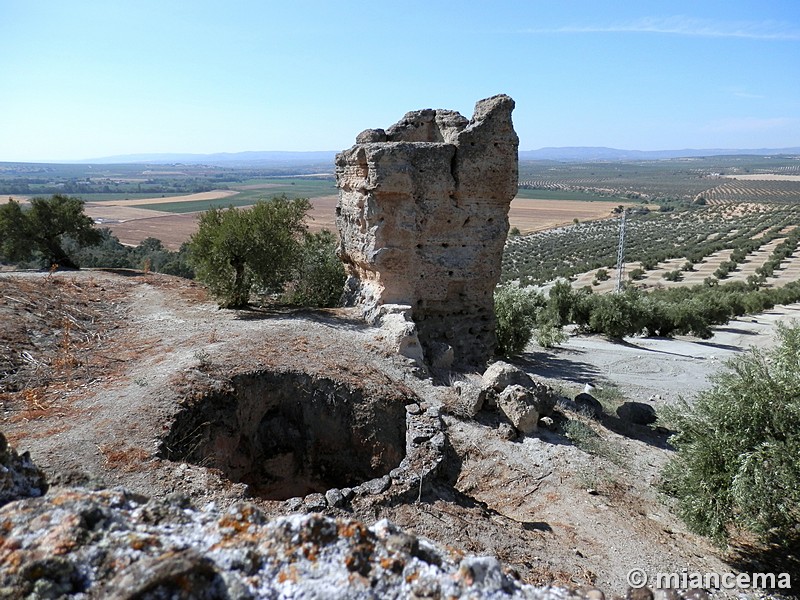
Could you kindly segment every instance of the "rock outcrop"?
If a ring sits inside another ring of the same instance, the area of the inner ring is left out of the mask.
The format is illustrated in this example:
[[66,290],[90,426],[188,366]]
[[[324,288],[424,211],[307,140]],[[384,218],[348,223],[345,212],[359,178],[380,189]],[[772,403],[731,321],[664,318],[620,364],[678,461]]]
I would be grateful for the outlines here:
[[[493,557],[458,557],[383,520],[369,527],[359,521],[346,518],[335,519],[318,514],[297,514],[270,520],[253,504],[238,503],[220,511],[213,503],[201,508],[194,507],[186,496],[178,495],[163,499],[151,499],[119,489],[95,491],[62,488],[33,499],[23,485],[4,488],[8,503],[0,509],[0,592],[2,598],[104,598],[121,599],[180,598],[204,600],[280,598],[527,598],[541,600],[568,600],[575,596],[564,589],[534,587],[522,584]],[[3,456],[17,457],[16,453],[3,445]],[[26,470],[34,465],[26,458]]]
[[33,463],[28,452],[19,455],[15,450],[8,445],[5,436],[0,432],[0,506],[19,498],[40,496],[45,493],[48,487],[44,473]]
[[340,236],[340,254],[349,275],[346,297],[350,305],[360,305],[369,322],[380,322],[382,305],[408,306],[428,363],[433,355],[442,356],[444,344],[451,347],[455,366],[484,365],[496,346],[493,292],[500,275],[502,254],[508,228],[508,209],[518,187],[518,140],[510,117],[515,103],[509,96],[500,95],[477,102],[471,121],[454,111],[426,109],[407,113],[402,120],[385,131],[379,128],[359,133],[355,146],[336,155],[336,172],[339,195],[337,226]]

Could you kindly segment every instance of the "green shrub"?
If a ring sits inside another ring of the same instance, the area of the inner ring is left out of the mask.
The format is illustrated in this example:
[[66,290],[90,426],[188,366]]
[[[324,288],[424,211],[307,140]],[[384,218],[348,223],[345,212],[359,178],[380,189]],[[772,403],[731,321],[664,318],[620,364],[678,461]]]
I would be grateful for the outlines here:
[[678,431],[670,440],[678,453],[664,471],[664,490],[677,498],[679,513],[692,530],[722,542],[728,538],[731,526],[747,529],[766,541],[786,546],[796,542],[800,534],[795,528],[800,518],[800,324],[789,327],[778,326],[778,345],[765,352],[753,350],[728,362],[726,371],[716,377],[714,387],[700,395],[692,407],[684,406],[685,412],[673,415]]
[[632,280],[640,280],[644,277],[645,273],[645,270],[641,268],[636,268],[629,272],[629,278]]
[[542,298],[538,293],[526,290],[512,284],[508,284],[496,289],[494,296],[497,324],[496,328],[497,340],[496,355],[503,357],[512,356],[523,352],[531,338],[536,324],[537,312],[544,302]]
[[596,271],[595,277],[597,281],[604,281],[609,280],[610,276],[608,272],[605,268],[601,268]]
[[293,280],[285,294],[285,300],[292,304],[309,307],[331,307],[339,304],[342,294],[346,277],[343,265],[335,253],[337,242],[333,234],[327,230],[316,233],[306,235],[300,250],[300,257]]
[[674,270],[672,271],[668,271],[663,274],[663,278],[668,281],[677,282],[682,280],[683,276],[681,270]]

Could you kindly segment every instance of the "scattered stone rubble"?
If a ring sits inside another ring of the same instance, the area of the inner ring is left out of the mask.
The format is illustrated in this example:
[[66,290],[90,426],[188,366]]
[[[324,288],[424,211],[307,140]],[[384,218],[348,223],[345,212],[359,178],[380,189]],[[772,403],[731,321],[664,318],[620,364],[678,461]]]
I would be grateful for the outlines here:
[[[120,489],[93,491],[60,488],[43,497],[26,498],[33,488],[7,483],[31,478],[31,483],[41,483],[28,462],[13,460],[2,466],[12,476],[3,480],[2,491],[6,499],[21,497],[0,509],[0,598],[87,598],[134,599],[174,598],[204,600],[275,598],[528,598],[560,600],[575,597],[574,593],[559,588],[536,588],[522,584],[493,557],[468,557],[458,560],[429,541],[404,532],[384,519],[371,527],[350,518],[333,519],[316,513],[291,515],[271,521],[254,505],[240,502],[220,511],[213,503],[198,509],[185,496],[177,495],[164,499],[147,498]],[[4,456],[17,456],[4,445]]]
[[502,254],[508,228],[508,209],[518,187],[518,140],[510,117],[515,101],[502,94],[477,102],[471,121],[454,111],[429,109],[410,112],[389,130],[375,129],[360,133],[353,147],[336,155],[336,177],[340,192],[336,219],[340,237],[340,254],[349,276],[346,292],[348,304],[361,306],[368,321],[388,327],[396,350],[420,363],[423,358],[437,367],[485,365],[496,345],[493,292],[500,276]]

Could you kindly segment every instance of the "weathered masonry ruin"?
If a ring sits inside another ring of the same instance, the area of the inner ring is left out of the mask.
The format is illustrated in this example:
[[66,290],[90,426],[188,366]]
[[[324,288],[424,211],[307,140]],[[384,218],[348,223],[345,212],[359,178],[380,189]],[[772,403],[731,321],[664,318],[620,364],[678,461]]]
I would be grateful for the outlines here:
[[348,304],[361,306],[368,321],[378,321],[389,305],[406,305],[427,358],[450,345],[456,365],[482,365],[490,358],[496,345],[493,291],[500,277],[502,253],[508,229],[508,210],[518,185],[518,140],[510,117],[515,103],[509,96],[500,95],[477,102],[471,121],[454,111],[429,109],[411,112],[387,130],[373,129],[359,133],[354,146],[336,155],[336,172],[339,195],[337,225],[340,236],[340,255],[348,270]]

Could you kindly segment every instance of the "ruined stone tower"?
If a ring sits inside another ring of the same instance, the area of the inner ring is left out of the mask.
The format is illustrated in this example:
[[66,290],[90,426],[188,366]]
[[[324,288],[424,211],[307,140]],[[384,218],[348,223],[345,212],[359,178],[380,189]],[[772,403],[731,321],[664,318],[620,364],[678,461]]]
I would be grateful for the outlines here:
[[340,244],[339,252],[348,272],[347,304],[361,306],[368,321],[377,321],[386,305],[406,305],[427,359],[450,345],[456,366],[482,365],[491,357],[496,344],[493,292],[500,275],[502,253],[508,229],[508,210],[518,185],[518,140],[510,117],[515,103],[509,96],[500,95],[477,102],[471,121],[454,111],[429,109],[410,112],[388,130],[370,129],[358,135],[354,146],[336,155],[336,174],[340,197],[336,210]]

